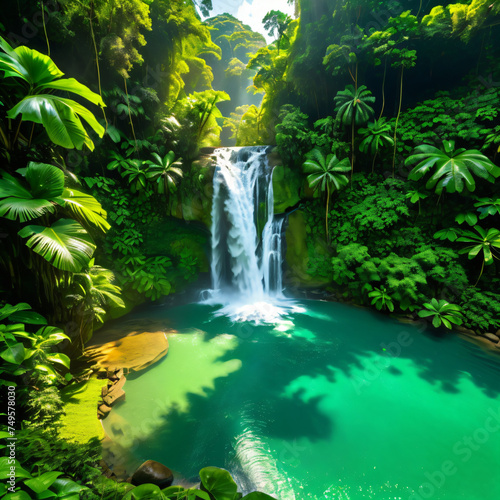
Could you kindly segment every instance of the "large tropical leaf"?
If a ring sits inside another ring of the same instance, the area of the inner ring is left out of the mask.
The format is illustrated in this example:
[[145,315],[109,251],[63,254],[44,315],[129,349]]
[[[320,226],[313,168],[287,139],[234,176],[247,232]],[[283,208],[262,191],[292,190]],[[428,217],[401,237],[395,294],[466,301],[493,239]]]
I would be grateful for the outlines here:
[[474,205],[480,213],[479,218],[483,219],[489,216],[493,216],[500,213],[500,198],[495,199],[491,198],[479,198]]
[[25,173],[25,177],[31,188],[31,192],[35,198],[57,199],[61,196],[64,185],[64,174],[61,169],[49,164],[30,162]]
[[92,152],[95,146],[82,123],[82,117],[101,138],[105,130],[88,109],[72,100],[48,94],[41,94],[26,97],[10,110],[7,115],[11,119],[15,119],[20,113],[24,121],[30,121],[43,125],[52,142],[68,149],[81,149],[85,144]]
[[8,111],[8,117],[14,120],[20,113],[24,121],[30,121],[43,125],[47,131],[50,139],[56,144],[64,147],[81,149],[85,145],[93,151],[94,145],[83,126],[81,121],[82,117],[101,138],[104,133],[104,128],[98,123],[93,114],[83,106],[72,100],[52,95],[53,91],[71,92],[101,107],[105,106],[101,96],[93,92],[89,88],[72,78],[66,79],[60,79],[64,74],[59,70],[50,57],[24,46],[13,49],[5,40],[0,37],[0,66],[5,78],[16,78],[24,80],[29,85],[26,89],[20,86],[24,98]]
[[0,71],[4,71],[4,78],[10,77],[19,78],[25,81],[32,87],[61,77],[65,73],[62,73],[49,56],[47,56],[25,46],[21,46],[14,49],[10,46],[6,40],[0,37],[0,47],[5,53],[0,53]]
[[476,185],[474,175],[492,182],[500,175],[500,169],[485,156],[477,150],[454,149],[455,145],[454,141],[443,141],[443,148],[439,149],[430,145],[420,145],[415,150],[415,154],[406,159],[406,164],[418,162],[410,173],[409,178],[413,180],[419,180],[434,168],[433,173],[426,183],[428,189],[435,188],[435,192],[440,195],[445,188],[448,193],[461,193],[465,186],[468,191],[474,191]]
[[24,344],[7,340],[3,344],[7,347],[0,353],[0,357],[9,363],[18,365],[22,363],[26,358],[25,350],[23,345]]
[[31,225],[24,227],[18,234],[23,238],[30,238],[25,244],[58,269],[65,271],[78,272],[83,268],[87,266],[94,252],[96,247],[87,231],[79,224],[73,220],[65,219],[60,219],[50,227]]
[[81,222],[95,225],[105,232],[111,227],[106,220],[106,211],[103,210],[101,205],[93,196],[74,189],[65,188],[61,197],[65,202],[65,209],[67,210],[76,218]]
[[45,84],[38,86],[37,90],[57,90],[74,93],[96,105],[104,107],[105,105],[101,96],[93,92],[86,86],[82,84],[72,77],[68,79],[61,79]]
[[4,172],[0,184],[0,208],[0,215],[9,219],[23,222],[37,218],[47,213],[53,213],[55,208],[54,204],[65,204],[61,197],[64,186],[64,173],[58,168],[52,165],[31,162],[25,172],[25,178],[29,185],[30,190],[22,184],[20,179],[14,177]]

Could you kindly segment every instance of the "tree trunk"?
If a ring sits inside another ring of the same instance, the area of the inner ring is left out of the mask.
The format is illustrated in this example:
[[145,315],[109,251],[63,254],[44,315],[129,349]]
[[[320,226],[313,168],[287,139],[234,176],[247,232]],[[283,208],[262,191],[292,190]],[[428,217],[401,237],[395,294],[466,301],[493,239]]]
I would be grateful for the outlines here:
[[404,70],[404,66],[401,66],[401,73],[400,88],[399,105],[398,112],[395,125],[394,136],[394,149],[392,166],[393,174],[393,179],[395,176],[395,163],[397,147],[397,129],[400,115],[401,111],[402,102],[403,80]]
[[352,137],[351,142],[351,180],[350,178],[351,184],[351,190],[352,188],[353,177],[354,165],[354,138],[355,122],[354,115],[355,117],[355,112],[353,109],[352,126],[351,133]]
[[329,185],[327,182],[327,193],[326,210],[325,223],[326,235],[326,239],[328,245],[329,243],[329,237],[328,222],[329,208],[329,204],[330,192]]

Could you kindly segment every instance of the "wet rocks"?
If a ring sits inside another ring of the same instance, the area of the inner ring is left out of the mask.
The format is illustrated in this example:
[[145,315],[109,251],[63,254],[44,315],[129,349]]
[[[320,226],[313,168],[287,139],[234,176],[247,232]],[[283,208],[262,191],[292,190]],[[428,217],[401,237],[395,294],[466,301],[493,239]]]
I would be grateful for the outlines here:
[[111,380],[120,378],[120,369],[125,373],[140,371],[154,363],[166,355],[168,351],[168,343],[164,326],[154,321],[132,320],[123,324],[118,328],[111,326],[105,328],[95,335],[85,352],[87,360],[99,370],[106,372],[107,377]]
[[98,409],[97,411],[99,419],[105,419],[111,410],[113,405],[121,401],[125,401],[125,392],[123,389],[126,379],[121,368],[108,374],[108,384],[101,389],[101,399],[98,403]]
[[163,489],[171,485],[174,479],[173,472],[166,466],[158,462],[151,460],[147,460],[135,471],[131,478],[131,483],[136,486],[138,486],[142,484],[151,483],[156,485]]
[[500,341],[500,337],[495,334],[491,333],[484,333],[483,336],[496,344],[497,343]]

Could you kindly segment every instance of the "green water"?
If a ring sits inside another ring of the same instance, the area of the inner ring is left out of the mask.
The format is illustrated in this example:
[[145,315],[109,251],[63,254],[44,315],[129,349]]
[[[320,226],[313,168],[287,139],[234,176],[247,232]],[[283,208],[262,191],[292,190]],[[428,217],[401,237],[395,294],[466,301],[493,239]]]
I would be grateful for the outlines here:
[[125,384],[127,401],[115,408],[104,424],[109,435],[139,462],[149,459],[158,460],[188,478],[195,477],[202,466],[213,465],[229,469],[245,492],[258,489],[281,499],[372,499],[499,500],[500,486],[497,472],[500,465],[500,361],[471,343],[445,332],[433,332],[397,322],[372,312],[335,303],[305,302],[306,312],[294,314],[289,320],[273,326],[232,325],[224,318],[212,319],[213,307],[191,304],[166,311],[161,309],[148,310],[147,317],[162,318],[180,332],[170,337],[170,350],[166,358],[138,376],[130,377]]

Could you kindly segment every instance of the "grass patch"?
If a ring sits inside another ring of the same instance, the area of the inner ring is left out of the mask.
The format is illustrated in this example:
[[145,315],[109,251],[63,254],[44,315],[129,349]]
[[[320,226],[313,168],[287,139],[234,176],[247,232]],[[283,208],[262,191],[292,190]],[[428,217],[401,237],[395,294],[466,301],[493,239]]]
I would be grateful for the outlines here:
[[87,443],[90,439],[95,438],[100,440],[105,436],[100,422],[97,418],[97,406],[101,393],[101,389],[107,382],[93,377],[86,381],[68,386],[62,393],[65,415],[61,418],[60,437],[66,440],[83,444]]

